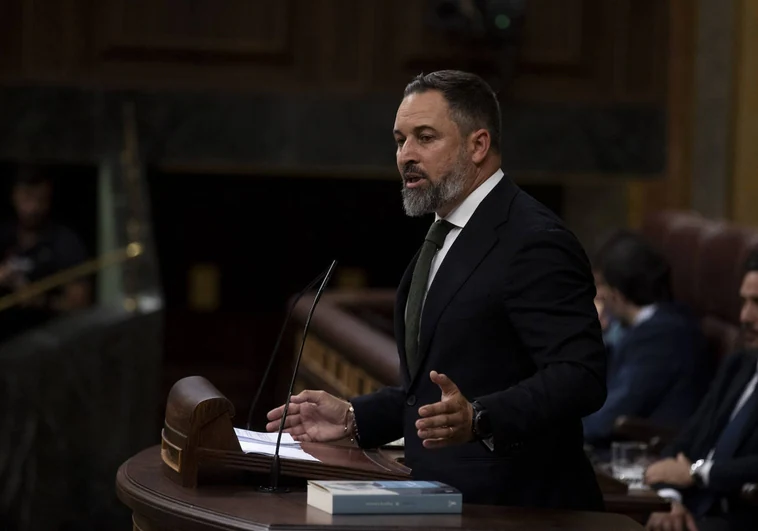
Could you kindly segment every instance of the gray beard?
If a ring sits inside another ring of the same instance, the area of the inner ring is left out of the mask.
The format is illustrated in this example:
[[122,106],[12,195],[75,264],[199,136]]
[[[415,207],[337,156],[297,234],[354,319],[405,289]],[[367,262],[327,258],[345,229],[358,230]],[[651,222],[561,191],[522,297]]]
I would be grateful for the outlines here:
[[438,183],[432,183],[429,179],[426,186],[414,189],[403,186],[402,190],[403,208],[408,217],[418,217],[438,211],[442,207],[458,198],[463,191],[467,176],[460,165],[443,176]]

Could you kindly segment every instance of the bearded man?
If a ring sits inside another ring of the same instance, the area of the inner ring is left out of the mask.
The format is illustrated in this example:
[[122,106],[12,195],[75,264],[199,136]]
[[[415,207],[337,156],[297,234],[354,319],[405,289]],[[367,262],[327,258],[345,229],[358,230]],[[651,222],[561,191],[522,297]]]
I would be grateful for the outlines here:
[[[408,216],[436,215],[428,235],[400,281],[395,308],[395,332],[401,365],[402,385],[345,401],[321,391],[306,390],[292,398],[284,428],[298,440],[327,442],[350,436],[362,447],[376,447],[404,436],[406,462],[416,479],[441,481],[462,490],[465,503],[476,503],[602,511],[602,497],[592,468],[583,451],[582,418],[601,408],[606,396],[606,361],[600,325],[594,303],[595,289],[589,261],[577,239],[552,212],[518,188],[501,170],[501,120],[498,99],[488,84],[475,75],[457,71],[442,71],[416,77],[406,88],[394,121],[397,165],[401,175],[403,205]],[[269,431],[278,430],[284,405],[269,412]]]

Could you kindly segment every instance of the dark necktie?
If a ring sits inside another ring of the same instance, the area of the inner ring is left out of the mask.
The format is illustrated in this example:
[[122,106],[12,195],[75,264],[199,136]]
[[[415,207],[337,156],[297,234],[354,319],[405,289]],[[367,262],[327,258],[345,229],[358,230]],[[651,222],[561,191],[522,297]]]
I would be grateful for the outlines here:
[[432,260],[437,252],[443,245],[447,234],[455,226],[444,220],[437,220],[430,228],[427,234],[414,269],[407,302],[405,321],[406,325],[405,334],[406,358],[411,376],[415,375],[420,363],[418,348],[421,314],[426,292]]
[[[758,387],[756,387],[731,421],[723,429],[714,446],[712,460],[716,462],[732,458],[737,450],[754,412],[758,406]],[[707,491],[701,491],[690,500],[693,514],[700,516],[705,515],[716,500],[716,496]]]

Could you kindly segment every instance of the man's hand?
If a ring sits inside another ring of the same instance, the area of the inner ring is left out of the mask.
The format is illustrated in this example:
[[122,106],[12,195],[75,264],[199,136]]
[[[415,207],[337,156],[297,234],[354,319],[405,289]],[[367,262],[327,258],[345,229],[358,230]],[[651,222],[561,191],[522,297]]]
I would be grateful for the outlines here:
[[689,487],[693,485],[694,481],[690,474],[691,461],[682,453],[679,453],[676,459],[670,458],[664,459],[653,464],[648,467],[645,473],[645,483],[651,485],[663,483],[675,486],[684,487]]
[[430,376],[431,380],[440,387],[442,393],[440,402],[423,406],[419,410],[419,414],[422,418],[416,422],[416,428],[425,448],[439,448],[468,442],[473,440],[472,426],[473,408],[454,383],[446,375],[431,371]]
[[693,515],[680,503],[674,501],[670,512],[656,512],[651,514],[646,525],[646,531],[698,531]]
[[[291,397],[286,419],[284,432],[289,433],[296,441],[311,442],[329,442],[339,440],[350,434],[345,432],[346,420],[349,432],[352,423],[347,417],[349,409],[349,403],[339,399],[323,391],[306,390],[296,395]],[[267,418],[270,422],[266,426],[267,431],[276,433],[279,429],[285,406],[283,405],[267,413]]]

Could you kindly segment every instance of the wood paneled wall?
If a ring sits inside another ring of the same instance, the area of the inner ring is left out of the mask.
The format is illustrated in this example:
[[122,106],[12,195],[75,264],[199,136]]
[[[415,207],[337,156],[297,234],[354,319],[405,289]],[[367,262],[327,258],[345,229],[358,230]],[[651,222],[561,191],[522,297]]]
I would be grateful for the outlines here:
[[251,90],[365,93],[398,90],[418,72],[451,67],[474,70],[486,77],[508,95],[523,101],[665,102],[666,86],[667,1],[659,0],[528,0],[522,45],[511,53],[449,36],[427,24],[428,1],[416,0],[96,0],[5,0],[0,8],[0,81],[7,83],[37,82],[125,87],[186,87]]
[[737,22],[738,26],[736,43],[737,57],[735,91],[733,146],[733,176],[731,184],[731,219],[742,224],[758,226],[758,0],[738,0]]
[[668,47],[659,52],[669,56],[669,67],[666,74],[668,87],[666,98],[667,120],[667,143],[668,149],[667,166],[662,179],[651,182],[645,181],[630,182],[627,187],[628,205],[628,224],[638,228],[646,215],[659,209],[689,209],[691,204],[691,183],[692,151],[694,128],[694,116],[696,17],[696,8],[692,0],[669,0],[660,4],[667,4],[667,16],[669,31]]

